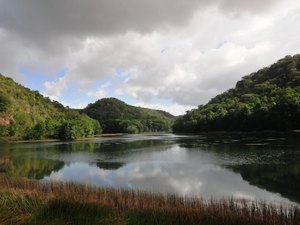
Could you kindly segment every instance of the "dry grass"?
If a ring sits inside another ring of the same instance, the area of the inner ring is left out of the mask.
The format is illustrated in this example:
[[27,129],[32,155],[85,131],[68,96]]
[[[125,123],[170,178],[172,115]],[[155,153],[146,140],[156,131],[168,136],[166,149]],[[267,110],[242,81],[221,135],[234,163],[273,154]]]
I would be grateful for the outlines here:
[[210,200],[183,198],[172,195],[152,194],[140,191],[118,190],[110,188],[99,188],[83,185],[71,183],[42,182],[21,178],[12,178],[0,174],[0,224],[39,224],[40,222],[50,224],[256,224],[276,224],[285,225],[300,224],[300,209],[292,206],[277,206],[243,200],[226,199],[220,200]]

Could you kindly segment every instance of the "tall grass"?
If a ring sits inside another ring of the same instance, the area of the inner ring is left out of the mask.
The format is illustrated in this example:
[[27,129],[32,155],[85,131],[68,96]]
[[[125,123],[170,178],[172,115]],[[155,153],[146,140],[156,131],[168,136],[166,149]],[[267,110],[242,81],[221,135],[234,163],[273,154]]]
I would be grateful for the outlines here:
[[73,183],[47,182],[42,182],[21,178],[12,178],[4,175],[0,175],[0,224],[250,224],[276,224],[285,225],[300,224],[300,209],[293,206],[277,206],[256,202],[251,202],[244,200],[227,199],[217,200],[208,200],[192,198],[184,198],[173,195],[167,195],[148,193],[141,191],[120,190],[109,188],[99,188]]

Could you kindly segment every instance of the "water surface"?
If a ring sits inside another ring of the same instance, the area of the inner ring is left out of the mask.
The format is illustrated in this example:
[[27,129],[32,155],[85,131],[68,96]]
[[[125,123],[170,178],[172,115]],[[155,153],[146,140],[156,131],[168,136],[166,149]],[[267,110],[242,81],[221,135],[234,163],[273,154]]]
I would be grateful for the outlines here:
[[183,196],[193,196],[208,198],[236,197],[278,203],[300,202],[300,139],[296,135],[290,136],[243,136],[205,135],[183,136],[171,135],[128,135],[120,137],[106,137],[91,141],[21,144],[0,144],[0,171],[12,176],[25,177],[42,180],[73,181],[100,186],[111,186],[119,188],[139,189],[153,192],[174,193]]

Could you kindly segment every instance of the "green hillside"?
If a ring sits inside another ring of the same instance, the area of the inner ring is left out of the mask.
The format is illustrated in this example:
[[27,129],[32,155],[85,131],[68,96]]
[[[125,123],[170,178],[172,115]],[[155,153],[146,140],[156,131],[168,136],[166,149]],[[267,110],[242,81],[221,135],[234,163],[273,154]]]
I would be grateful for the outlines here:
[[98,120],[103,128],[103,133],[114,133],[118,132],[125,133],[157,132],[167,132],[171,130],[171,127],[175,118],[174,116],[166,112],[159,110],[155,110],[139,107],[132,106],[125,103],[117,99],[113,98],[104,98],[92,104],[90,104],[82,111],[92,118]]
[[100,132],[101,128],[97,120],[90,119],[87,115],[81,114],[74,110],[65,107],[56,101],[52,102],[49,98],[44,97],[36,91],[33,91],[0,74],[0,137],[13,137],[17,139],[35,139],[50,138],[73,139],[92,136],[96,133]]
[[225,92],[212,99],[208,104],[199,106],[199,107],[188,112],[183,116],[177,119],[173,127],[174,132],[190,132],[188,133],[207,131],[258,131],[267,130],[286,131],[300,129],[300,54],[293,56],[287,56],[269,67],[263,69],[244,77],[241,81],[237,82],[236,87]]

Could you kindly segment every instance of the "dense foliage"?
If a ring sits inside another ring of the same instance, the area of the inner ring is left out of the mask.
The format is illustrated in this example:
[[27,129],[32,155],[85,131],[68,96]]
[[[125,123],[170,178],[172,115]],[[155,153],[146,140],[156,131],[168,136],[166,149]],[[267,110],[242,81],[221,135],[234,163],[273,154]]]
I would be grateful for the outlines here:
[[300,54],[293,56],[287,56],[276,63],[267,68],[262,69],[257,72],[244,77],[241,81],[237,82],[236,87],[227,91],[224,93],[215,97],[207,105],[201,105],[196,109],[189,111],[183,116],[176,120],[173,129],[176,132],[187,132],[191,133],[205,131],[250,131],[271,130],[286,131],[296,129],[300,129]]
[[158,132],[162,131],[166,132],[171,130],[171,127],[174,120],[174,116],[166,112],[158,110],[154,110],[145,108],[128,105],[121,101],[117,99],[113,98],[106,98],[97,101],[93,104],[89,104],[83,111],[85,113],[89,116],[99,121],[105,133],[130,133],[153,132]]
[[101,128],[98,121],[91,119],[86,115],[65,107],[56,101],[52,102],[49,98],[44,97],[36,91],[32,91],[15,82],[10,78],[5,77],[0,74],[0,136],[4,136],[15,137],[21,139],[35,139],[50,138],[73,139],[92,136],[97,133],[101,133]]

